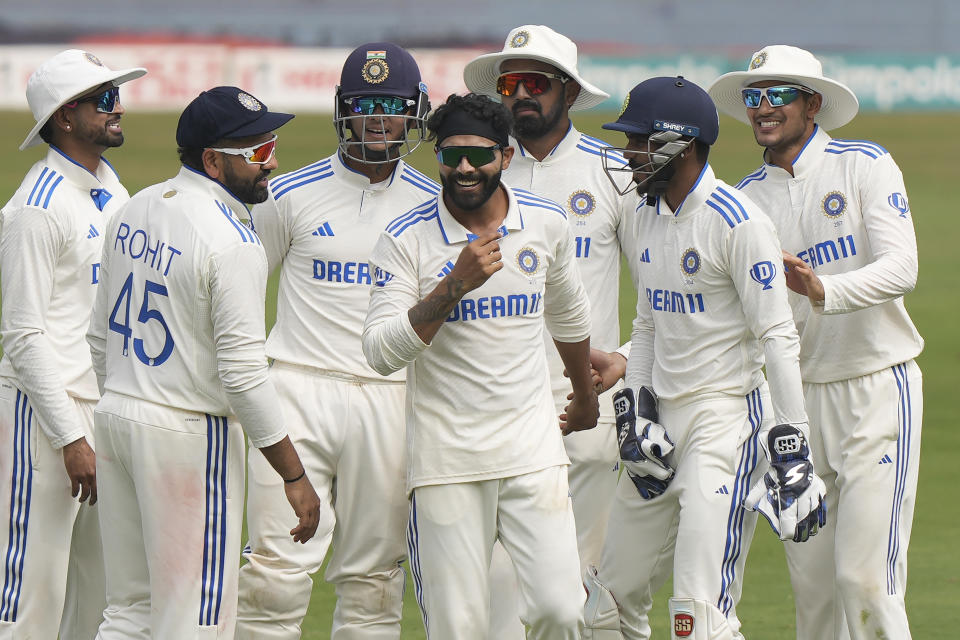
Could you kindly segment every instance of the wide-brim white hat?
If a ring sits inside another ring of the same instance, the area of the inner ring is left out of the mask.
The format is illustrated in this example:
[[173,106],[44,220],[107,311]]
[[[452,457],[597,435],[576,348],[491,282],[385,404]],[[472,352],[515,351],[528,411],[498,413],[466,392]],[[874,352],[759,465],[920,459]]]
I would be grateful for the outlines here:
[[576,44],[568,38],[543,25],[524,25],[513,29],[507,36],[502,51],[479,56],[467,64],[464,70],[464,81],[470,91],[495,96],[497,79],[501,73],[500,66],[504,60],[515,59],[529,59],[541,61],[554,66],[580,85],[581,91],[570,108],[571,111],[588,109],[598,105],[611,96],[582,78],[578,70],[578,54]]
[[86,92],[107,82],[111,82],[116,86],[144,75],[147,71],[143,68],[131,68],[120,70],[113,70],[104,65],[94,54],[78,49],[70,49],[60,53],[41,64],[28,80],[26,91],[27,100],[36,122],[36,124],[19,147],[22,150],[42,142],[39,132],[46,122],[60,107]]
[[824,77],[821,62],[808,51],[788,45],[770,45],[754,53],[746,71],[728,73],[720,76],[707,91],[719,110],[745,123],[750,124],[741,93],[742,89],[754,83],[769,80],[782,81],[807,87],[822,95],[822,106],[814,120],[825,130],[835,129],[849,122],[858,113],[859,103],[853,91],[840,82]]

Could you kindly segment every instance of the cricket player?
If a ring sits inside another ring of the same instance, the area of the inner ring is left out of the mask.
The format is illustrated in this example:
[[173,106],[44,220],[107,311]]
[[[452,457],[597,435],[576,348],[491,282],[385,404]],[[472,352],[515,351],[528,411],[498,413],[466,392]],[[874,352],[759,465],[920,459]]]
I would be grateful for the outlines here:
[[105,229],[100,283],[87,337],[103,396],[94,414],[99,452],[98,465],[108,604],[97,639],[234,638],[244,480],[244,431],[283,480],[286,500],[285,521],[292,539],[306,543],[318,528],[320,502],[286,432],[264,353],[264,299],[268,264],[259,238],[243,221],[248,218],[247,205],[266,199],[268,174],[277,168],[275,131],[294,116],[269,111],[265,104],[237,87],[221,86],[200,93],[180,115],[176,136],[182,168],[175,177],[138,192]]
[[96,505],[98,499],[93,434],[93,408],[99,396],[88,350],[84,340],[96,289],[103,236],[109,218],[129,197],[112,165],[102,156],[106,150],[123,145],[124,137],[120,123],[125,111],[119,100],[120,85],[147,73],[143,68],[112,70],[90,52],[74,49],[61,52],[42,64],[27,80],[26,97],[36,122],[19,149],[43,143],[50,145],[44,157],[35,163],[0,214],[0,285],[2,289],[0,384],[0,556],[4,565],[0,603],[0,638],[93,638],[105,604],[104,569]]
[[764,147],[763,166],[743,179],[739,186],[770,213],[783,245],[789,297],[800,338],[800,363],[806,405],[812,425],[811,446],[827,489],[828,509],[835,523],[808,545],[785,545],[795,597],[799,640],[831,638],[911,638],[904,603],[908,551],[917,486],[923,401],[921,372],[914,361],[924,345],[905,308],[903,298],[916,285],[918,262],[913,221],[901,172],[886,149],[870,141],[833,139],[826,132],[849,122],[857,114],[858,102],[850,88],[823,75],[820,62],[806,50],[775,44],[754,53],[747,71],[725,74],[709,89],[720,110],[751,126],[758,145]]
[[271,180],[268,198],[252,210],[253,221],[265,248],[270,269],[281,267],[276,322],[267,340],[266,353],[273,361],[271,373],[290,434],[324,504],[324,519],[318,536],[306,545],[295,544],[287,534],[281,483],[258,452],[249,455],[248,522],[249,541],[240,575],[238,639],[297,639],[312,594],[312,574],[319,570],[332,543],[325,579],[335,584],[337,596],[331,635],[334,640],[399,640],[404,582],[405,536],[408,506],[404,487],[404,370],[382,376],[368,365],[361,350],[361,335],[373,278],[367,261],[381,230],[399,214],[435,196],[441,187],[400,159],[416,148],[424,134],[429,99],[416,62],[405,49],[385,41],[359,45],[345,60],[336,96],[334,122],[341,148],[327,158]]
[[[500,52],[481,55],[464,67],[464,81],[471,91],[497,96],[515,117],[511,144],[517,150],[502,179],[511,186],[525,189],[563,205],[574,237],[576,262],[590,299],[592,322],[591,346],[596,350],[614,354],[620,339],[618,302],[621,246],[630,266],[635,267],[638,252],[631,250],[637,197],[620,198],[597,159],[607,143],[579,132],[572,124],[569,112],[592,108],[610,96],[581,77],[578,70],[577,47],[573,41],[543,25],[523,25],[510,31]],[[611,392],[601,399],[598,429],[567,434],[563,442],[571,462],[568,472],[577,530],[581,570],[599,563],[619,470]],[[523,639],[524,631],[518,620],[516,579],[499,544],[494,553],[494,572],[491,582],[492,609],[491,640]],[[572,387],[563,374],[563,364],[549,334],[544,334],[556,413],[562,414]],[[625,367],[626,357],[615,355],[621,364]]]
[[[646,193],[646,205],[639,210],[641,239],[640,290],[624,389],[615,395],[620,453],[625,468],[618,489],[600,565],[587,571],[586,639],[603,640],[649,638],[646,614],[650,598],[673,568],[673,595],[669,603],[673,639],[726,640],[741,638],[736,610],[744,565],[757,517],[741,505],[754,483],[776,531],[784,538],[803,542],[824,524],[822,482],[816,477],[810,460],[798,362],[799,342],[791,317],[780,259],[781,251],[772,223],[752,201],[715,177],[707,156],[719,133],[717,110],[705,91],[682,77],[656,77],[640,83],[629,92],[618,120],[603,127],[626,133],[628,146],[620,150],[629,160],[638,192]],[[621,173],[625,170],[616,158],[603,161],[607,171]],[[761,448],[767,455],[771,468],[763,475]],[[761,370],[765,363],[772,395]]]
[[442,194],[390,222],[373,251],[374,287],[363,335],[363,351],[373,368],[384,374],[407,367],[407,488],[410,493],[408,541],[415,586],[428,636],[448,640],[484,640],[488,629],[488,576],[493,545],[499,539],[516,566],[529,638],[559,640],[579,638],[583,597],[566,471],[567,458],[552,401],[542,335],[544,323],[553,336],[578,395],[567,408],[566,430],[594,428],[599,413],[589,367],[590,305],[575,265],[574,245],[561,207],[536,195],[501,184],[500,175],[515,154],[508,141],[512,121],[509,110],[484,95],[451,96],[427,121],[440,163]]

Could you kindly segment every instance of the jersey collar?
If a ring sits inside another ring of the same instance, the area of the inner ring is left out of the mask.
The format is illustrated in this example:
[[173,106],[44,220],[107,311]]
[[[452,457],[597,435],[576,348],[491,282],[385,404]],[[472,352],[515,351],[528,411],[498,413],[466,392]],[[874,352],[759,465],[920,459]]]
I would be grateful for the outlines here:
[[[542,163],[547,164],[561,160],[567,155],[574,152],[580,139],[580,132],[576,130],[571,122],[564,136],[561,140],[544,158]],[[510,138],[510,145],[516,147],[519,157],[531,162],[538,162],[536,158],[528,151],[527,151],[517,139],[512,136]]]
[[107,160],[101,156],[101,160],[94,174],[85,167],[70,157],[62,149],[50,144],[45,160],[46,164],[63,175],[72,183],[84,189],[95,189],[107,186],[111,188],[119,182],[119,178],[115,170]]
[[[792,162],[793,178],[800,178],[806,173],[816,168],[816,160],[821,157],[827,145],[832,139],[819,125],[815,125],[814,130]],[[779,166],[767,162],[764,150],[763,159],[769,175],[777,175],[781,171],[788,179],[791,175]]]
[[[437,195],[438,220],[442,234],[447,244],[466,243],[472,241],[476,236],[470,232],[454,218],[445,205],[441,192]],[[505,219],[499,230],[504,237],[512,231],[518,231],[524,228],[522,212],[512,189],[505,184],[501,182],[501,187],[505,190],[508,197],[508,211]]]
[[246,220],[250,218],[248,205],[243,202],[222,183],[212,178],[205,173],[182,164],[180,171],[174,180],[179,183],[186,184],[190,190],[199,190],[208,194],[227,205],[236,215],[239,219]]
[[683,213],[696,211],[704,204],[709,196],[713,191],[717,181],[711,166],[708,161],[704,166],[695,183],[678,207],[676,211],[672,211],[663,197],[658,198],[655,206],[657,215],[679,216]]
[[400,174],[403,165],[403,161],[398,159],[393,171],[388,179],[378,183],[372,184],[367,176],[346,165],[340,151],[335,154],[335,159],[331,162],[331,166],[336,176],[345,183],[359,189],[371,191],[377,191],[388,188],[392,185],[396,176]]

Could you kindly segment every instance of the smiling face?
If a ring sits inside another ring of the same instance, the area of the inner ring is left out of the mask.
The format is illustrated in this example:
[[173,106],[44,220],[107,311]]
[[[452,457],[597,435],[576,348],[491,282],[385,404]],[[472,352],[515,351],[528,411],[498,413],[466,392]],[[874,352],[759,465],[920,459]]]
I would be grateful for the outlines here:
[[[757,108],[745,108],[758,144],[768,149],[770,156],[770,161],[779,164],[776,159],[792,161],[812,134],[815,126],[814,118],[819,111],[823,98],[818,94],[809,95],[801,92],[798,98],[788,104],[773,108],[765,96]],[[763,88],[788,84],[783,81],[767,80],[748,85],[754,88]]]
[[347,154],[364,161],[383,162],[400,157],[400,148],[407,140],[407,129],[410,125],[410,115],[415,107],[408,107],[399,115],[386,115],[382,106],[376,106],[372,114],[354,114],[345,102],[344,109],[346,127],[350,130]]
[[[513,147],[493,151],[493,160],[479,167],[474,167],[465,156],[460,157],[457,167],[451,167],[441,162],[439,166],[439,175],[445,202],[460,210],[471,211],[483,206],[498,189],[502,170],[508,168],[513,152]],[[493,147],[496,143],[489,139],[474,135],[457,135],[447,137],[438,145],[438,149],[453,147]]]
[[120,123],[121,118],[125,112],[119,98],[116,102],[112,113],[105,113],[98,111],[96,102],[91,100],[113,87],[113,83],[106,83],[85,93],[75,101],[75,106],[69,108],[72,116],[71,123],[73,136],[78,143],[104,149],[122,146],[124,139],[123,133]]

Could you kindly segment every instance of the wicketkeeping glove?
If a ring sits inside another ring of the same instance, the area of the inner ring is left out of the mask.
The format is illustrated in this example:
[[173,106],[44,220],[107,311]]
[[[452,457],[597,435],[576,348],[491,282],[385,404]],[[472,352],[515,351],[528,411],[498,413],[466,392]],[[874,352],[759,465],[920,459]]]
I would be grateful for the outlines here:
[[[666,489],[674,475],[674,470],[665,458],[674,450],[674,444],[658,421],[657,398],[648,387],[640,387],[635,401],[633,389],[625,388],[617,392],[613,397],[616,419],[620,457],[626,472],[643,498],[649,499],[662,494]],[[637,421],[638,415],[642,420]]]
[[752,488],[744,502],[744,508],[762,513],[781,540],[805,541],[826,524],[825,485],[815,473],[809,458],[809,449],[803,433],[798,427],[790,424],[782,424],[773,427],[769,432],[766,445],[770,468]]

